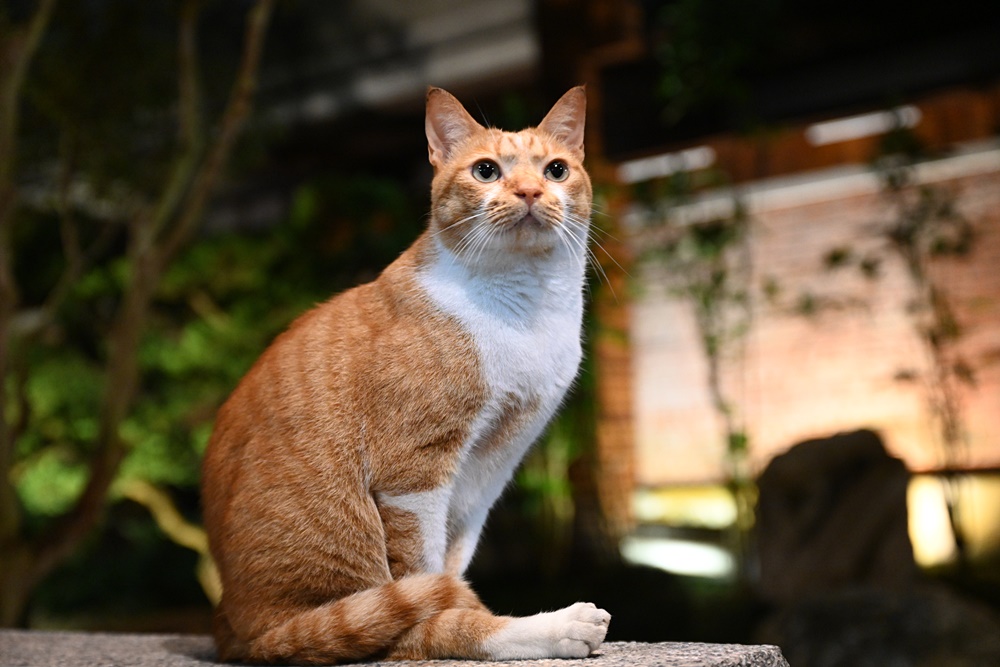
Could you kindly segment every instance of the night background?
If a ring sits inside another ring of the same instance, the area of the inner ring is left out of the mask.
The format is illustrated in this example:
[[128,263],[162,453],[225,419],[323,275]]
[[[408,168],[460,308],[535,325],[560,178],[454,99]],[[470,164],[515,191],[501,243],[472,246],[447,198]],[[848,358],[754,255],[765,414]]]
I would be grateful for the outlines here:
[[493,612],[522,615],[589,599],[613,614],[608,641],[695,641],[778,644],[794,667],[853,665],[998,665],[1000,656],[1000,4],[959,0],[943,5],[885,1],[687,0],[343,1],[255,0],[0,0],[0,627],[205,633],[219,592],[200,522],[198,468],[217,408],[264,348],[295,316],[337,292],[372,279],[419,235],[426,221],[431,174],[424,132],[424,94],[430,84],[448,89],[482,123],[513,130],[537,123],[563,91],[584,82],[588,93],[587,164],[596,189],[584,363],[574,391],[491,515],[467,578]]

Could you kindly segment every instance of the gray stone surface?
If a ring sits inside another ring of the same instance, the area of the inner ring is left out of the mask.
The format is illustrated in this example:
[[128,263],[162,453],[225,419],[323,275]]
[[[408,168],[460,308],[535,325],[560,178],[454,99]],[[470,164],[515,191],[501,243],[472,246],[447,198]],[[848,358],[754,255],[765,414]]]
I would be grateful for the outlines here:
[[[0,667],[209,667],[215,664],[213,646],[210,637],[198,635],[125,634],[0,630]],[[432,664],[436,667],[457,667],[463,665],[482,667],[509,665],[520,667],[563,666],[575,661],[592,667],[789,667],[778,647],[679,643],[635,643],[613,642],[603,645],[599,653],[583,661],[549,660],[520,661],[513,663],[497,663],[454,661],[443,661],[408,663],[413,665]],[[402,663],[368,663],[374,665],[397,666]]]

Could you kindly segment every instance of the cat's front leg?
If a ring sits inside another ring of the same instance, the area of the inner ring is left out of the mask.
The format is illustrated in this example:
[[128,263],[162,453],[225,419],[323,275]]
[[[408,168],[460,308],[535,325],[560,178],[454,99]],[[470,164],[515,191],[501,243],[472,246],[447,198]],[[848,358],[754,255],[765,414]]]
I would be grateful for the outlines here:
[[462,576],[473,558],[488,512],[488,508],[483,508],[464,518],[452,531],[454,536],[449,541],[446,552],[444,566],[447,573],[458,576]]
[[448,658],[505,661],[509,660],[559,658],[585,658],[602,644],[607,631],[611,615],[590,603],[578,603],[561,610],[522,618],[495,616],[485,609],[472,604],[444,611],[416,625],[401,636],[386,657],[390,660],[419,660]]
[[441,573],[445,571],[447,547],[447,509],[452,490],[450,483],[425,491],[395,495],[380,493],[374,495],[383,523],[387,554],[395,578],[407,573]]
[[506,625],[490,636],[484,643],[485,652],[494,660],[538,659],[547,658],[583,658],[588,656],[601,645],[606,635],[610,621],[610,614],[591,603],[577,603],[561,610],[520,618],[511,618]]

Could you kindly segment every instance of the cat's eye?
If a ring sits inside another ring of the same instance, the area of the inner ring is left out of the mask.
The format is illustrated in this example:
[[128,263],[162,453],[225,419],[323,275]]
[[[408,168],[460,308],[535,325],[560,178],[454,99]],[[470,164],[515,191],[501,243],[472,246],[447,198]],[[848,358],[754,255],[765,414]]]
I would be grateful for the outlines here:
[[559,160],[555,160],[548,165],[544,170],[544,174],[548,180],[559,182],[566,180],[569,174],[569,168],[565,163]]
[[487,160],[483,160],[476,163],[472,169],[472,173],[475,179],[484,183],[489,183],[497,181],[500,176],[500,169],[494,162]]

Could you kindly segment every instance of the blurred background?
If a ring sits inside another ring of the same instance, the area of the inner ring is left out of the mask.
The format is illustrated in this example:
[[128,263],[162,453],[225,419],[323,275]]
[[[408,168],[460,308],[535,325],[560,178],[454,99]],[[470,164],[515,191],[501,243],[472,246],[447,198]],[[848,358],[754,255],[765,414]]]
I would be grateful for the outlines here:
[[1000,665],[1000,4],[958,0],[941,5],[878,0],[804,3],[787,0],[514,0],[503,2],[371,0],[1,0],[0,22],[0,627],[207,632],[217,588],[200,524],[198,467],[216,409],[267,343],[303,310],[344,288],[372,279],[421,232],[430,199],[422,104],[427,85],[446,87],[483,123],[514,130],[535,123],[570,85],[588,84],[587,156],[596,194],[585,364],[569,401],[493,513],[469,577],[497,612],[525,614],[587,598],[613,614],[609,640],[777,642],[792,665]]

